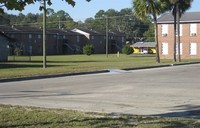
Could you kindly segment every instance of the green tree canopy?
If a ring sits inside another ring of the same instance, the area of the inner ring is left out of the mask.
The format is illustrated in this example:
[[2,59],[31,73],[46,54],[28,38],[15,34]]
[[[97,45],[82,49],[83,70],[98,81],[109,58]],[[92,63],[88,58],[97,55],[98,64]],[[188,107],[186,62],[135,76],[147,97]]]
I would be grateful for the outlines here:
[[[44,1],[42,0],[0,0],[0,13],[3,13],[4,12],[4,8],[2,7],[4,7],[9,10],[17,10],[21,11],[24,10],[24,7],[30,4],[33,4],[38,1]],[[73,6],[75,6],[75,1],[73,0],[65,0],[67,3]],[[51,5],[52,4],[52,0],[46,0],[48,5]],[[90,1],[92,0],[85,0],[89,2]]]
[[160,63],[159,51],[158,40],[158,33],[157,20],[157,16],[161,14],[166,11],[168,6],[169,2],[165,2],[160,0],[133,0],[133,5],[134,15],[138,17],[139,18],[144,19],[148,16],[151,15],[153,18],[155,33],[156,50],[156,62],[159,63]]

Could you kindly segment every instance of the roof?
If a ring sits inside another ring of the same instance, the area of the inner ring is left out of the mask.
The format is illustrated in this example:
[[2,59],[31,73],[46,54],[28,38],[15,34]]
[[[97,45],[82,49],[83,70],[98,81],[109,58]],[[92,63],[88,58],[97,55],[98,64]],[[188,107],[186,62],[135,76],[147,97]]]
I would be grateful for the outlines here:
[[5,37],[5,38],[10,39],[8,36],[1,32],[0,31],[0,36]]
[[[87,29],[78,28],[73,30],[78,30],[82,31],[91,35],[96,35],[105,36],[106,35],[106,31],[101,31],[95,30],[89,29],[91,30]],[[109,36],[125,36],[125,34],[120,32],[114,31],[108,31]]]
[[66,29],[48,29],[46,30],[50,33],[57,33],[63,35],[83,35],[78,33],[77,33],[73,31]]
[[0,26],[0,30],[1,32],[10,33],[42,33],[42,29],[31,27],[25,27],[11,26]]
[[77,28],[72,30],[76,32],[77,32],[77,30],[81,31],[85,33],[88,33],[90,35],[99,35],[103,36],[104,34],[99,31],[94,30],[90,29],[91,30],[87,29]]
[[[180,21],[180,23],[197,23],[199,22],[200,24],[200,12],[186,12],[181,16]],[[162,15],[158,18],[157,23],[174,23],[174,18],[172,14],[170,13],[166,13]]]
[[[25,26],[21,27],[15,26],[0,26],[0,32],[7,33],[35,33],[39,34],[38,33],[42,34],[43,30],[40,28]],[[64,29],[46,29],[46,33],[49,34],[58,34],[56,33],[63,35],[82,35],[80,34],[79,34],[70,30]]]
[[[110,36],[126,36],[125,33],[114,31],[110,31],[109,29],[108,34]],[[104,35],[106,35],[106,31],[98,31],[100,32]]]
[[10,42],[12,42],[14,40],[3,33],[1,32],[0,31],[0,36],[4,37],[5,38]]
[[137,42],[132,45],[130,46],[135,47],[156,47],[156,43],[154,42]]

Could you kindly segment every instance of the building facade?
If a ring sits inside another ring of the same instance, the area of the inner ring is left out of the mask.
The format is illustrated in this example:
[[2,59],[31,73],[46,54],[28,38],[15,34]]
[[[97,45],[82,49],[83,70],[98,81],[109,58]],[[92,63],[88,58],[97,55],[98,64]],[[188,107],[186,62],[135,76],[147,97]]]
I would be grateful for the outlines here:
[[134,53],[150,54],[155,54],[156,52],[156,43],[154,42],[137,42],[132,45],[129,46],[132,47],[134,51]]
[[[86,37],[83,40],[83,45],[90,44],[92,44],[93,45],[95,49],[95,53],[97,54],[101,54],[106,53],[106,32],[104,31],[100,31],[84,29],[76,28],[77,29],[73,29],[73,31],[78,33],[81,34],[82,34]],[[109,31],[108,34],[108,53],[117,53],[118,51],[121,52],[122,48],[125,44],[126,40],[126,35],[124,33],[116,32]]]
[[[104,31],[99,31],[84,29],[76,29],[72,30],[62,29],[46,29],[46,54],[49,55],[70,54],[78,54],[82,53],[82,51],[83,47],[87,44],[91,44],[94,46],[95,50],[95,54],[102,54],[106,53],[106,32]],[[2,32],[13,40],[13,42],[9,44],[10,46],[10,55],[13,55],[17,53],[13,52],[17,49],[20,49],[20,55],[42,55],[43,53],[43,33],[42,28],[25,27],[11,26],[0,26],[0,32]],[[125,34],[117,32],[113,32],[109,31],[108,34],[108,53],[116,53],[121,50],[124,45],[126,41],[126,37]]]
[[0,62],[4,62],[8,61],[8,57],[9,51],[8,46],[9,42],[9,38],[2,33],[0,33]]
[[[180,54],[182,59],[193,59],[200,58],[200,12],[187,12],[183,14],[180,20]],[[158,32],[159,52],[161,59],[173,59],[174,51],[174,21],[173,17],[171,13],[167,13],[158,18]],[[178,53],[177,44],[177,40],[176,43],[176,53]],[[177,29],[176,32],[177,34]]]

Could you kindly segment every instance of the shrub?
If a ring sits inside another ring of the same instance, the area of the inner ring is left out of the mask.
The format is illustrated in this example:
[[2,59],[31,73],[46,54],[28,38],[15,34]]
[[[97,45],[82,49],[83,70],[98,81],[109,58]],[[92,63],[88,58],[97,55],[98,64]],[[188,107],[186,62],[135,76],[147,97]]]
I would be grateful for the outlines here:
[[148,51],[148,54],[153,54],[153,52],[150,48]]
[[94,46],[89,44],[88,44],[84,46],[83,49],[83,53],[87,55],[90,55],[94,53],[95,51]]
[[21,55],[21,51],[20,48],[17,47],[14,49],[14,53],[16,56],[20,56]]
[[128,45],[125,45],[122,50],[122,53],[128,55],[132,54],[133,52],[133,48]]

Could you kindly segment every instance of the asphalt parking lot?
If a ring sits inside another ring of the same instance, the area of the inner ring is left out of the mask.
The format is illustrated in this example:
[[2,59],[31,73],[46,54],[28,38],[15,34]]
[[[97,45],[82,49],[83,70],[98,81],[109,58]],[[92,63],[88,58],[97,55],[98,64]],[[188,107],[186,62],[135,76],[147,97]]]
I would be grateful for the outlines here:
[[62,77],[43,79],[32,80],[0,83],[0,104],[4,104],[19,105],[52,108],[59,108],[77,110],[89,112],[121,113],[125,114],[144,115],[153,115],[173,117],[179,117],[200,118],[200,64],[194,64],[192,65],[176,66],[160,68],[128,71],[116,70],[112,70],[108,73],[103,73],[86,75],[82,75]]

